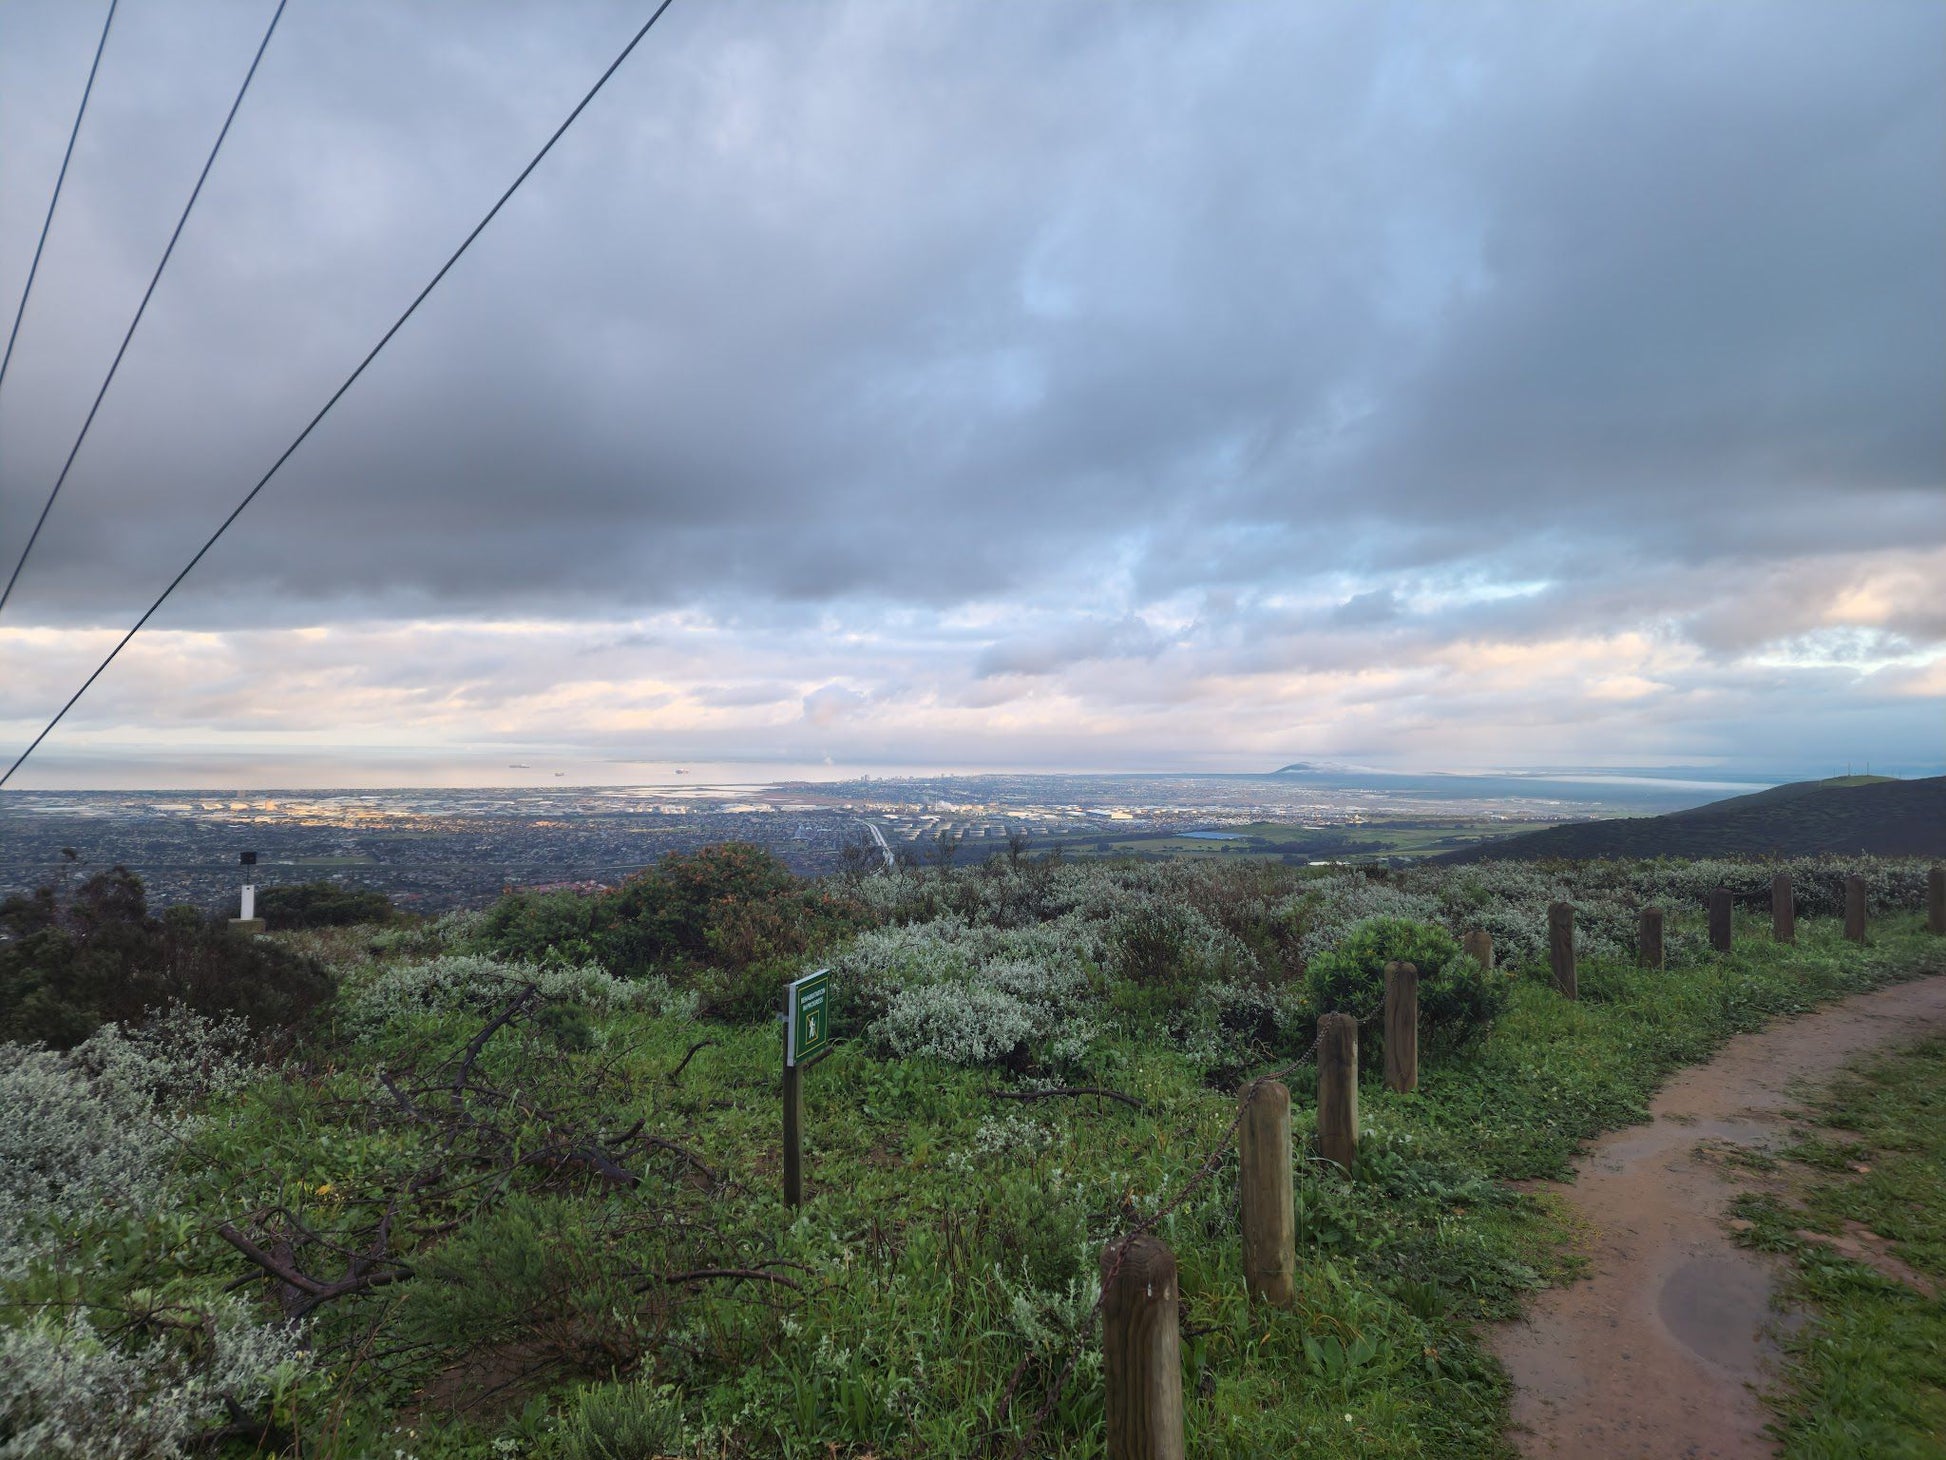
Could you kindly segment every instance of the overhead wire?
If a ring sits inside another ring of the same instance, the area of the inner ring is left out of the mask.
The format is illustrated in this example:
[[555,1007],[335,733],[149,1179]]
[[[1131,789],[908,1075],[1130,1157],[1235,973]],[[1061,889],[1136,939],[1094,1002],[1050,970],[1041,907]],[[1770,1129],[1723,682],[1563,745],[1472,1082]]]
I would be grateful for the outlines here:
[[81,126],[88,104],[119,0],[111,0],[57,177],[3,355],[0,355],[0,383],[3,383],[58,203]]
[[53,486],[5,584],[0,590],[0,611],[3,611],[107,394],[239,110],[289,0],[279,1],[226,117],[144,293]]
[[618,70],[674,1],[661,0],[653,12],[430,280],[261,477],[121,639],[0,778],[0,786],[4,786],[156,612],[332,410],[455,265]]

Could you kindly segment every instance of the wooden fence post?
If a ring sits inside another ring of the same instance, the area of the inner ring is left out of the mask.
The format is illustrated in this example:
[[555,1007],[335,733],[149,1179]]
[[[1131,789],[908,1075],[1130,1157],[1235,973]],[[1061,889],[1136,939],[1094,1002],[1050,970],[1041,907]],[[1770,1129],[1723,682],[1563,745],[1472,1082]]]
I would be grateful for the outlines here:
[[1928,878],[1927,927],[1930,933],[1936,935],[1946,935],[1946,866],[1935,865],[1930,868]]
[[1574,911],[1571,902],[1557,901],[1550,904],[1548,913],[1550,962],[1555,988],[1570,1001],[1578,998],[1578,992],[1574,945]]
[[1415,1092],[1417,1085],[1418,1043],[1418,970],[1413,963],[1393,961],[1385,966],[1384,1051],[1386,1088],[1396,1092]]
[[1665,966],[1664,943],[1664,915],[1661,907],[1647,906],[1640,910],[1638,920],[1638,960],[1643,967],[1660,970]]
[[1168,1245],[1155,1235],[1143,1234],[1106,1246],[1101,1261],[1106,1450],[1107,1460],[1184,1460],[1184,1440],[1178,1317],[1179,1305],[1177,1264]]
[[1862,876],[1855,874],[1847,877],[1845,884],[1845,908],[1844,937],[1850,941],[1864,942],[1866,933],[1866,883]]
[[1278,1307],[1290,1307],[1294,1301],[1295,1242],[1291,1100],[1288,1087],[1279,1081],[1263,1081],[1244,1086],[1239,1132],[1239,1195],[1245,1277],[1250,1298]]
[[1480,929],[1466,933],[1463,937],[1462,943],[1463,952],[1477,961],[1484,970],[1491,972],[1494,968],[1494,955],[1493,942],[1490,934]]
[[1774,874],[1772,881],[1772,900],[1773,934],[1775,942],[1786,944],[1794,944],[1794,901],[1791,877],[1788,873],[1781,872]]
[[1349,1170],[1355,1158],[1358,1138],[1358,1066],[1357,1021],[1349,1014],[1337,1012],[1324,1014],[1319,1018],[1318,1077],[1318,1137],[1321,1156]]
[[1732,899],[1730,891],[1723,887],[1718,887],[1709,892],[1707,900],[1709,941],[1713,949],[1721,953],[1729,953],[1732,947]]

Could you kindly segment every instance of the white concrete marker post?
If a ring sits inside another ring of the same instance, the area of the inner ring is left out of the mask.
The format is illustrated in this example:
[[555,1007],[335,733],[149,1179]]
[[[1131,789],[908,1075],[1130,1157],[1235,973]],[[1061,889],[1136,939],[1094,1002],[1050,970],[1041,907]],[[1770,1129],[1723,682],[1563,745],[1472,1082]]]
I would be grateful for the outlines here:
[[[233,930],[245,933],[262,933],[266,931],[266,922],[255,915],[256,886],[253,880],[247,880],[242,884],[240,899],[240,916],[231,920],[230,925]],[[253,850],[240,853],[240,861],[245,879],[253,879],[257,855]]]

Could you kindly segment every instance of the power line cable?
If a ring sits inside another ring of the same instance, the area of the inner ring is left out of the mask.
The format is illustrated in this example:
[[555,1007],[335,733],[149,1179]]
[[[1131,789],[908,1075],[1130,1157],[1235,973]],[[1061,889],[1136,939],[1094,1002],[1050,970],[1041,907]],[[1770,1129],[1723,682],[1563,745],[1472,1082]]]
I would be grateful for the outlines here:
[[45,739],[291,457],[388,344],[598,94],[674,1],[663,0],[562,122],[420,292],[323,405],[170,583],[0,778],[2,787]]
[[37,272],[42,253],[61,193],[65,178],[119,0],[111,0],[64,155],[9,336],[4,354],[0,356],[0,382],[3,382]]
[[289,0],[279,1],[240,87],[125,334],[50,493],[0,595],[2,612],[105,398],[225,140]]

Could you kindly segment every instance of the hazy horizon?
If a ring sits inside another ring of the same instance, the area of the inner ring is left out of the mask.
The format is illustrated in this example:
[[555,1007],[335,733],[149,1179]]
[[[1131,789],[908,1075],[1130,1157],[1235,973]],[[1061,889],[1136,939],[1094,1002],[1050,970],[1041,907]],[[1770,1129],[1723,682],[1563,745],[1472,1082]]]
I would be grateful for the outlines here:
[[[337,780],[297,779],[306,763],[278,766],[275,762],[201,763],[193,776],[128,781],[121,767],[107,766],[57,782],[46,772],[33,781],[24,775],[0,793],[104,792],[256,795],[313,791],[548,790],[707,787],[766,787],[798,782],[834,783],[860,780],[941,780],[1002,777],[1071,779],[1246,777],[1273,775],[1276,765],[1221,768],[1156,765],[1057,767],[1010,764],[928,763],[811,764],[769,761],[720,761],[568,763],[567,770],[548,760],[518,766],[468,758],[450,764],[444,776],[424,767],[418,780],[401,771],[371,771]],[[1867,765],[1785,770],[1716,766],[1499,766],[1379,765],[1319,758],[1316,763],[1334,775],[1391,778],[1527,779],[1596,785],[1610,783],[1736,792],[1785,782],[1867,772]],[[1873,765],[1871,773],[1919,778],[1940,772],[1926,768]]]
[[[436,294],[11,785],[476,785],[516,761],[587,784],[632,765],[898,766],[1243,772],[1314,757],[1418,770],[1544,764],[1726,767],[1757,780],[1946,761],[1946,9],[1931,0],[1502,8],[1483,4],[1125,7],[680,0]],[[648,13],[622,0],[526,5],[349,0],[290,7],[37,551],[0,619],[0,768],[11,761],[370,346]],[[0,574],[12,567],[270,15],[272,0],[156,0],[119,11],[0,400]],[[20,0],[0,13],[0,304],[12,318],[101,23],[100,5]]]

